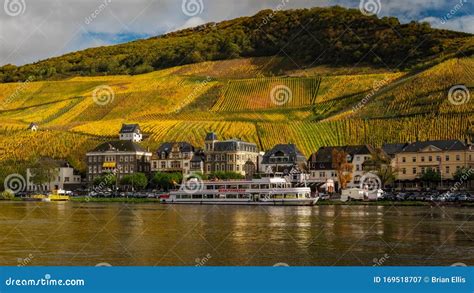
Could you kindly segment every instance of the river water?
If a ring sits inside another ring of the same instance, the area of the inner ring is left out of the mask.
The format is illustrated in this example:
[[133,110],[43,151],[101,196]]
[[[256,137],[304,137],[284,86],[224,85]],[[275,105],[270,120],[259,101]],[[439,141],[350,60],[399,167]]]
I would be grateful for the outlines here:
[[227,265],[231,266],[314,265],[322,266],[359,265],[367,266],[380,265],[434,265],[447,266],[458,263],[474,266],[474,208],[441,207],[361,206],[271,207],[247,206],[216,206],[104,203],[60,203],[0,202],[0,265],[79,265],[84,266],[107,265],[117,266],[130,265],[164,266]]

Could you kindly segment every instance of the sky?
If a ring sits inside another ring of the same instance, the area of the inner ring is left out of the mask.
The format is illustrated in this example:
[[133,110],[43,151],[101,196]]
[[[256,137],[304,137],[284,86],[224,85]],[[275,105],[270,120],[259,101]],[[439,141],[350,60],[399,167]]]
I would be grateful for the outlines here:
[[0,40],[0,66],[7,64],[23,65],[66,53],[92,47],[122,43],[142,38],[146,38],[177,30],[210,22],[217,22],[242,16],[251,16],[263,9],[287,9],[331,6],[336,5],[358,9],[362,7],[380,16],[397,16],[403,23],[413,20],[429,22],[434,27],[474,33],[473,0],[311,0],[104,0],[0,0]]

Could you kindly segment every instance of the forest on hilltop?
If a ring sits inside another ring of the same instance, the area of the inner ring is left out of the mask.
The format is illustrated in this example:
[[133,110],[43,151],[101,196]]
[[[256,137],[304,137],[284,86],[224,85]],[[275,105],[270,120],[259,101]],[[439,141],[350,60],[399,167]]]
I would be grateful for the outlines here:
[[206,61],[225,60],[243,57],[280,56],[290,56],[300,68],[326,64],[343,66],[357,63],[401,69],[413,68],[440,56],[452,54],[469,55],[473,52],[458,52],[470,35],[469,34],[431,28],[429,24],[413,22],[402,24],[394,17],[381,18],[363,15],[359,10],[336,7],[278,11],[264,10],[251,17],[244,17],[218,23],[212,23],[144,40],[140,40],[124,44],[94,48],[76,52],[18,67],[10,64],[0,67],[0,82],[15,82],[29,79],[40,80],[55,80],[78,76],[129,75],[141,74],[169,67]]

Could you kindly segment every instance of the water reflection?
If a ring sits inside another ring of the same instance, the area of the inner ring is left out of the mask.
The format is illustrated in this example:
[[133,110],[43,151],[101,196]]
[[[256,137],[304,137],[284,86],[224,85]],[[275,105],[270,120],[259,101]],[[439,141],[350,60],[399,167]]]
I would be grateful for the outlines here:
[[179,206],[151,204],[105,204],[0,202],[0,265],[17,265],[18,259],[28,259],[28,265],[94,265],[105,262],[114,265],[269,265],[282,262],[293,265],[374,265],[373,259],[384,259],[384,265],[447,265],[458,262],[473,264],[474,252],[474,221],[471,208],[363,206],[268,207],[240,206]]

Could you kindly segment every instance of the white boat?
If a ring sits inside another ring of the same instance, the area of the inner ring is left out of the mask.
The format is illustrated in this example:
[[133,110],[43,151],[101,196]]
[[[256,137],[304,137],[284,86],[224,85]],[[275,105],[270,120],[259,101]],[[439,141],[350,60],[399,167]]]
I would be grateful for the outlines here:
[[[318,197],[311,197],[311,191],[309,187],[292,187],[291,183],[283,178],[264,178],[262,179],[256,179],[249,181],[240,180],[218,181],[197,181],[192,184],[184,183],[179,190],[170,192],[169,196],[161,197],[162,203],[183,204],[216,204],[239,205],[313,205],[317,203]],[[198,187],[196,188],[186,188],[190,186]]]

